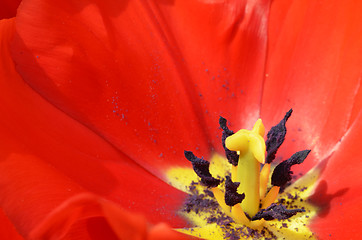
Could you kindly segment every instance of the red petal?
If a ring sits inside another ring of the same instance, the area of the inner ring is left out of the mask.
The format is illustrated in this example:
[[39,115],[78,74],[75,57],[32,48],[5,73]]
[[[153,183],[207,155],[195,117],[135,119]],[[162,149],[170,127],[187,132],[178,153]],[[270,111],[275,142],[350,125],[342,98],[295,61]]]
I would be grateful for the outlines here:
[[30,239],[87,239],[90,237],[93,239],[127,239],[131,240],[150,239],[162,239],[153,237],[161,233],[169,239],[175,239],[171,237],[180,237],[177,239],[186,239],[186,237],[171,230],[167,225],[161,224],[150,230],[145,219],[142,215],[131,213],[110,202],[91,194],[81,194],[72,198],[65,202],[52,212],[31,234]]
[[24,238],[20,235],[19,234],[12,223],[5,214],[1,208],[0,213],[0,239],[13,240],[24,240]]
[[[119,234],[119,239],[144,239],[146,235],[146,219],[141,216],[128,213],[109,202],[103,200],[93,195],[87,194],[82,194],[72,198],[65,202],[53,211],[37,228],[32,231],[30,238],[35,239],[60,239],[66,236],[67,234],[73,237],[77,236],[78,238],[92,234],[84,226],[90,225],[94,226],[107,225],[108,229],[103,226],[103,230],[107,229],[109,231],[104,231],[105,236],[112,237],[109,239],[117,239],[115,235]],[[102,232],[92,231],[93,235],[96,239],[102,236]],[[101,219],[98,217],[105,217],[106,222],[101,223]],[[92,221],[98,223],[92,225]],[[110,231],[112,227],[114,231]],[[80,220],[85,219],[85,221]]]
[[321,177],[320,182],[316,192],[312,198],[313,202],[322,207],[318,217],[317,217],[312,225],[312,229],[323,239],[354,239],[362,233],[360,218],[361,218],[362,196],[362,183],[361,179],[362,167],[362,153],[360,149],[360,141],[362,134],[362,114],[359,114],[351,128],[343,139],[340,145],[327,164],[327,166]]
[[55,171],[50,166],[43,163],[34,157],[28,156],[22,156],[19,154],[12,154],[0,163],[0,171],[1,175],[0,180],[1,185],[0,192],[1,196],[0,201],[1,205],[5,212],[21,234],[25,236],[55,207],[70,196],[83,190],[79,186]]
[[116,150],[96,134],[63,113],[47,102],[31,89],[20,77],[16,72],[8,50],[8,42],[13,32],[13,22],[2,20],[0,26],[0,45],[1,49],[0,74],[0,135],[1,146],[0,151],[0,203],[1,207],[20,232],[25,235],[51,211],[69,197],[81,191],[89,191],[111,200],[124,207],[136,212],[142,212],[153,223],[164,221],[168,222],[173,226],[181,226],[183,222],[175,215],[175,211],[180,205],[184,198],[184,194],[158,179]]
[[266,46],[266,30],[269,1],[237,2],[219,3],[215,2],[201,3],[197,1],[176,1],[171,4],[166,1],[129,1],[123,4],[114,4],[114,1],[72,2],[66,1],[35,0],[25,2],[20,9],[17,19],[17,35],[13,45],[13,53],[20,73],[33,88],[52,103],[102,136],[128,155],[153,172],[176,164],[189,166],[183,155],[183,149],[191,150],[206,157],[210,150],[209,139],[216,139],[216,132],[219,137],[221,132],[217,129],[219,113],[229,118],[236,124],[246,123],[250,118],[258,115]]
[[194,239],[200,239],[198,238],[189,236],[183,235],[185,234],[178,233],[170,228],[169,226],[163,223],[160,223],[153,227],[150,232],[147,240],[168,240],[170,239],[175,240]]
[[0,16],[0,20],[6,18],[11,18],[16,16],[17,9],[21,1],[22,0],[3,0],[1,1]]
[[243,126],[251,128],[259,116],[259,107],[263,84],[266,53],[267,29],[270,1],[266,0],[257,1],[210,1],[206,4],[199,1],[176,1],[174,7],[161,7],[165,20],[160,23],[169,27],[187,66],[187,72],[191,78],[192,82],[188,79],[184,79],[190,88],[195,87],[189,90],[193,102],[201,105],[202,113],[206,115],[206,127],[214,147],[221,148],[220,131],[218,121],[220,114],[228,119],[232,129],[236,131]]
[[362,2],[348,1],[299,1],[277,0],[272,3],[269,32],[269,48],[262,109],[262,116],[267,124],[267,128],[272,124],[277,122],[289,108],[293,108],[294,112],[287,125],[289,130],[284,148],[284,158],[288,157],[297,150],[312,148],[312,154],[303,165],[306,169],[314,165],[318,161],[330,154],[336,144],[354,121],[362,106],[361,75],[362,49],[362,35],[360,30],[362,26],[359,15],[362,10]]

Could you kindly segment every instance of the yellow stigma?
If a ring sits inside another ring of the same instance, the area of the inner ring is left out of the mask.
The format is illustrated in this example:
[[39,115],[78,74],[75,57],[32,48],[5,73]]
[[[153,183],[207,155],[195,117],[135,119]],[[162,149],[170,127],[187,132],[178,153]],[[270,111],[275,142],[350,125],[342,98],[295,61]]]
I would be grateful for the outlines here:
[[[235,181],[240,183],[238,190],[239,193],[245,193],[245,198],[241,205],[244,211],[252,218],[259,210],[260,198],[260,163],[265,164],[265,153],[266,149],[265,142],[263,138],[265,131],[265,129],[261,119],[258,119],[251,131],[243,129],[234,134],[226,139],[225,144],[228,149],[239,153],[239,158],[238,165],[235,167],[237,176],[236,177],[232,176]],[[235,174],[233,170],[231,175]]]

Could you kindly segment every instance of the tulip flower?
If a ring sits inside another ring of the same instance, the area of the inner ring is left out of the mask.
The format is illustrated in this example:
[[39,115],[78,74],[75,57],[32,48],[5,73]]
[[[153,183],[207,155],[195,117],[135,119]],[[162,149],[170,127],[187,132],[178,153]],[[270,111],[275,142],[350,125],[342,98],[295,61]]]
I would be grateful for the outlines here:
[[[292,166],[295,176],[303,175],[316,166],[321,170],[313,195],[307,201],[319,209],[307,227],[320,239],[354,239],[361,232],[359,216],[362,199],[360,193],[362,189],[359,138],[362,133],[362,93],[361,88],[362,24],[359,20],[362,4],[355,1],[310,1],[264,0],[250,1],[202,0],[86,1],[23,0],[17,10],[16,18],[0,20],[0,112],[1,116],[0,125],[0,237],[6,239],[187,239],[191,237],[172,230],[194,227],[178,213],[188,195],[168,184],[167,172],[176,168],[191,168],[191,163],[184,158],[184,150],[192,150],[195,155],[210,159],[215,153],[224,154],[218,120],[221,115],[228,120],[231,129],[250,129],[260,117],[268,130],[281,120],[288,109],[293,108],[293,116],[287,123],[288,133],[284,142],[278,151],[276,161],[287,158],[297,151],[311,149],[309,156],[301,165]],[[15,14],[9,12],[0,16],[7,19]]]

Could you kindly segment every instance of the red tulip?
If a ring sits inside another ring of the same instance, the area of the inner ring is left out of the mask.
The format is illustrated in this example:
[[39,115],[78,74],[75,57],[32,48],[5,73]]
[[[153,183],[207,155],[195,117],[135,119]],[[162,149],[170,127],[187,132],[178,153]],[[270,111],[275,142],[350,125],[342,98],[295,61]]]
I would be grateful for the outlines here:
[[288,122],[288,136],[277,156],[284,158],[301,149],[312,149],[311,155],[302,166],[293,168],[294,173],[303,173],[325,159],[326,164],[312,201],[322,208],[310,228],[322,239],[332,238],[339,239],[357,238],[359,232],[362,182],[359,178],[361,164],[358,138],[362,133],[361,109],[362,103],[361,78],[362,24],[358,17],[362,4],[354,1],[288,1],[284,0],[236,1],[213,0],[195,1],[119,1],[68,1],[24,0],[20,6],[15,19],[0,21],[1,56],[0,71],[0,134],[0,180],[1,234],[8,239],[36,238],[40,239],[109,238],[122,239],[129,234],[136,239],[160,239],[160,231],[167,240],[175,233],[160,222],[164,222],[173,227],[184,227],[187,223],[175,214],[186,196],[165,183],[165,171],[174,166],[190,166],[183,156],[183,149],[196,149],[195,154],[208,158],[214,151],[222,152],[217,118],[222,115],[230,120],[233,129],[248,128],[260,116],[268,129],[280,119],[287,109],[293,106],[294,116]]

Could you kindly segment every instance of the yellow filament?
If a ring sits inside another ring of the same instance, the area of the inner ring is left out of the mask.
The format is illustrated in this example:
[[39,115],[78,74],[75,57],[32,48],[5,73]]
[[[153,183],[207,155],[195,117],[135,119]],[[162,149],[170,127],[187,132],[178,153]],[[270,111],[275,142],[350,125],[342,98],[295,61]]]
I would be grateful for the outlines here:
[[250,224],[248,225],[247,226],[251,228],[260,230],[262,228],[265,221],[264,219],[262,219],[258,220],[250,221]]
[[231,209],[232,218],[233,218],[236,223],[245,225],[249,225],[250,223],[250,221],[246,216],[240,204],[235,204]]
[[280,187],[278,186],[273,186],[268,193],[262,203],[262,207],[260,208],[264,209],[270,206],[276,199],[279,193],[279,191]]
[[269,179],[270,168],[270,164],[265,164],[262,169],[260,173],[260,198],[261,200],[264,199],[266,193],[268,181]]
[[231,212],[231,207],[227,205],[226,204],[224,198],[224,193],[217,187],[215,187],[210,190],[213,192],[214,196],[218,203],[225,213],[227,215],[230,217],[232,217]]
[[232,215],[233,218],[236,223],[245,225],[251,228],[256,229],[261,229],[263,224],[266,221],[263,219],[259,220],[251,221],[247,218],[240,204],[237,204],[233,206],[231,211]]

